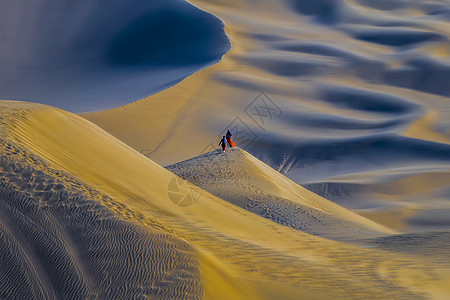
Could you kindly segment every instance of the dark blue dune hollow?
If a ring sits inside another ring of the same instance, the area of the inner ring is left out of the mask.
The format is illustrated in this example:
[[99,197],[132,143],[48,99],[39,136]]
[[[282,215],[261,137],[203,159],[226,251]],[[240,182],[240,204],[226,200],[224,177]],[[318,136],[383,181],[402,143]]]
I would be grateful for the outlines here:
[[0,51],[0,99],[27,100],[51,105],[75,112],[79,112],[112,108],[150,95],[178,82],[199,69],[215,63],[229,50],[230,44],[224,32],[223,24],[220,20],[182,0],[94,0],[79,2],[64,0],[57,1],[39,0],[31,2],[24,0],[0,2],[0,38],[3,42]]

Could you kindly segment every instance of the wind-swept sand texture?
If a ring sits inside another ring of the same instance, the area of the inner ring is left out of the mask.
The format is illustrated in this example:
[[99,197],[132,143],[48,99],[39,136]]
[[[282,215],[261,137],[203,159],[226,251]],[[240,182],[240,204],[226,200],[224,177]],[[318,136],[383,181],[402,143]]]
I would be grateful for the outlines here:
[[231,148],[224,153],[219,149],[194,158],[166,167],[171,171],[195,185],[225,200],[280,224],[312,234],[336,239],[364,237],[389,234],[394,232],[335,204],[301,187],[244,151],[238,148]]
[[169,165],[214,150],[225,129],[231,129],[235,135],[237,145],[302,186],[340,205],[353,210],[377,222],[400,231],[435,230],[449,228],[450,134],[448,99],[450,92],[450,26],[448,20],[448,0],[427,1],[305,0],[238,0],[216,1],[191,0],[194,4],[222,19],[232,47],[219,63],[194,74],[179,84],[158,94],[118,109],[83,115],[130,146],[162,165]]
[[[48,110],[48,108],[19,103],[1,103],[2,132],[0,195],[0,257],[0,298],[5,299],[135,299],[145,294],[154,299],[201,299],[202,285],[199,280],[198,261],[194,254],[195,250],[179,237],[160,229],[157,222],[138,222],[139,214],[128,209],[104,192],[88,184],[76,176],[60,169],[53,169],[50,163],[38,155],[43,149],[29,144],[33,139],[26,141],[33,151],[9,139],[10,130],[6,127],[18,126],[32,110]],[[56,152],[65,150],[53,141],[47,139],[43,141]],[[58,119],[52,118],[52,113],[46,112],[46,121],[58,126]],[[62,132],[73,134],[69,129],[61,127]],[[80,126],[79,134],[85,130]],[[53,111],[57,115],[62,113]]]
[[[386,249],[364,248],[365,244],[347,244],[317,237],[270,221],[190,185],[83,118],[51,107],[20,102],[2,101],[1,106],[1,133],[2,145],[1,176],[2,192],[0,230],[2,242],[0,268],[2,283],[0,291],[1,298],[120,298],[127,299],[148,296],[154,299],[423,299],[431,298],[442,299],[449,296],[448,284],[450,279],[448,259],[438,262],[417,250],[417,255],[407,255]],[[288,188],[297,189],[298,197],[289,200],[311,205],[317,198],[286,179],[279,175],[274,181],[280,183],[280,188],[260,191],[288,196]],[[271,174],[271,168],[240,150],[232,150],[242,161],[260,169],[256,176]],[[195,195],[191,206],[177,206],[170,189],[175,179],[179,184],[178,194]],[[377,225],[342,209],[338,217],[380,229]],[[317,209],[339,210],[334,205],[322,199],[317,201]],[[442,231],[442,237],[449,235]]]
[[[450,299],[449,229],[450,133],[448,98],[450,91],[449,9],[447,1],[351,0],[192,0],[192,5],[180,0],[156,1],[93,1],[82,3],[20,0],[1,4],[0,97],[43,102],[78,112],[116,107],[162,90],[155,95],[115,109],[78,116],[49,106],[13,101],[0,101],[0,299]],[[224,153],[216,152],[218,140],[228,128],[239,148]]]

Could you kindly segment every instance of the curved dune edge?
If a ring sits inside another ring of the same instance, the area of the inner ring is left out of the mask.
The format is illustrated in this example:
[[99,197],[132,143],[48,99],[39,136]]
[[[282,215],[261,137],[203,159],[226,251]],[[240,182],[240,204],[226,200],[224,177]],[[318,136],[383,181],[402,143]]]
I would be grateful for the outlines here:
[[356,214],[303,188],[243,150],[238,148],[232,148],[223,153],[219,149],[188,160],[166,167],[170,171],[211,193],[236,205],[260,215],[280,224],[312,234],[330,238],[347,238],[354,239],[358,236],[382,235],[396,233],[394,231]]
[[[246,124],[258,137],[250,147],[237,143],[240,147],[296,182],[328,199],[384,225],[401,231],[436,230],[450,226],[441,210],[449,211],[450,207],[442,198],[449,199],[444,185],[421,193],[412,185],[405,189],[401,178],[433,173],[435,178],[449,180],[450,168],[449,142],[447,98],[449,89],[444,80],[449,69],[444,57],[448,27],[443,19],[432,11],[438,12],[444,1],[438,1],[427,8],[425,4],[404,2],[402,6],[413,6],[425,16],[419,18],[405,8],[391,8],[381,11],[375,9],[367,1],[278,1],[260,0],[207,1],[197,0],[191,2],[219,18],[224,22],[232,47],[219,63],[194,74],[168,90],[117,109],[81,115],[161,165],[169,165],[199,155],[231,125]],[[283,110],[280,118],[274,117],[263,124],[255,117],[249,116],[245,110],[263,92]],[[403,45],[388,45],[393,36],[402,36],[402,30],[419,34],[436,33],[441,38],[417,40],[406,37]],[[380,183],[390,185],[389,193],[378,187]],[[433,186],[431,175],[423,186]],[[398,222],[391,222],[394,215],[399,215]],[[416,203],[425,197],[429,202]],[[401,174],[393,179],[392,172]],[[442,169],[435,172],[437,165]]]
[[[145,155],[154,157],[161,147],[166,148],[168,142],[172,141],[189,114],[197,106],[200,99],[205,97],[205,91],[210,89],[209,83],[213,77],[220,73],[235,69],[237,63],[230,58],[234,52],[238,53],[242,51],[240,45],[234,43],[234,34],[229,25],[219,15],[208,11],[207,13],[212,15],[221,21],[224,25],[224,29],[231,45],[229,51],[224,54],[218,63],[199,70],[187,77],[177,84],[156,94],[120,107],[108,110],[82,113],[80,115],[99,126]],[[186,1],[199,9],[205,11],[201,6],[192,1]],[[176,153],[170,149],[165,149],[177,157]],[[129,132],[134,132],[130,136]]]
[[[124,258],[118,261],[127,264],[127,255],[133,254],[122,242],[138,237],[139,227],[164,237],[162,241],[174,241],[171,246],[154,248],[164,257],[170,254],[175,263],[173,273],[168,270],[164,259],[159,261],[160,270],[155,273],[171,280],[152,281],[153,293],[163,287],[169,293],[172,287],[178,294],[173,298],[236,299],[314,299],[356,299],[379,298],[384,299],[433,297],[431,285],[444,287],[448,280],[443,273],[448,267],[448,262],[432,266],[424,256],[419,259],[390,252],[363,248],[320,238],[282,226],[251,213],[203,191],[195,205],[184,207],[174,205],[167,190],[175,175],[140,154],[88,121],[78,116],[46,106],[5,101],[1,105],[3,122],[1,128],[3,143],[2,150],[15,165],[22,159],[28,160],[27,164],[41,170],[40,174],[52,178],[52,183],[45,181],[44,186],[50,186],[46,194],[39,193],[34,196],[40,203],[35,215],[40,216],[47,210],[69,208],[62,197],[48,201],[57,188],[69,191],[72,186],[85,189],[86,200],[75,196],[73,205],[80,210],[83,217],[81,224],[94,235],[101,228],[78,201],[92,202],[93,213],[105,214],[103,218],[125,222],[132,228],[128,234],[116,240]],[[76,252],[83,250],[84,244],[76,243],[76,232],[68,230],[65,239],[66,249],[73,250],[70,242],[79,245]],[[200,284],[201,292],[189,289],[192,285],[177,287],[176,282],[182,281],[191,273],[191,278]],[[2,168],[2,177],[14,178],[19,169],[10,165],[9,170]],[[33,193],[33,185],[24,184],[16,192],[23,194]],[[79,264],[86,263],[86,255],[71,256],[71,261]],[[93,258],[104,255],[102,246],[90,249]],[[58,235],[40,249],[50,250],[59,240]],[[144,261],[137,260],[132,270],[141,269],[149,265]],[[100,234],[95,242],[101,245],[110,243]],[[154,257],[155,253],[150,250],[140,256],[146,259]],[[24,224],[30,224],[37,216],[29,215]],[[126,283],[133,286],[136,277],[129,277]],[[111,282],[109,287],[118,288],[122,282]],[[181,189],[188,193],[191,186],[184,184]],[[34,225],[48,235],[49,229]],[[62,290],[70,282],[61,280]],[[189,257],[198,263],[189,266]],[[71,292],[76,293],[79,286],[72,286]],[[132,295],[138,295],[149,291],[144,289]],[[53,273],[44,273],[53,281]],[[424,275],[419,278],[415,276],[419,271]],[[103,282],[97,289],[108,286]],[[143,245],[138,249],[147,250],[147,246]],[[189,298],[188,293],[198,296]],[[118,234],[124,230],[118,227]],[[18,173],[19,178],[27,177]],[[5,203],[1,202],[3,212]],[[152,241],[150,247],[156,246]]]
[[[200,142],[205,137],[214,139],[221,128],[215,122],[225,125],[238,115],[252,128],[251,120],[241,113],[246,105],[261,91],[269,92],[278,97],[286,98],[288,105],[293,101],[302,101],[315,96],[306,87],[319,75],[324,75],[320,84],[333,85],[346,88],[353,87],[369,92],[376,91],[383,95],[403,97],[412,105],[419,103],[426,109],[426,113],[420,113],[411,118],[399,132],[402,136],[448,144],[450,138],[447,134],[434,130],[433,125],[446,117],[445,113],[439,110],[440,105],[434,105],[445,98],[424,92],[395,87],[375,81],[381,78],[365,79],[360,77],[352,78],[320,70],[312,70],[311,79],[295,78],[260,69],[264,60],[270,60],[273,49],[264,47],[281,47],[274,50],[289,50],[282,47],[292,43],[294,50],[298,39],[306,54],[312,54],[309,58],[314,63],[314,55],[330,56],[345,59],[355,59],[355,69],[364,52],[387,54],[389,49],[370,44],[355,44],[355,53],[340,50],[340,45],[328,48],[323,38],[337,39],[341,38],[347,42],[343,45],[351,49],[353,41],[347,41],[348,37],[338,32],[318,32],[323,36],[316,42],[313,33],[283,32],[284,27],[291,29],[291,23],[298,22],[305,26],[305,30],[317,30],[316,26],[310,24],[269,1],[261,1],[256,4],[243,0],[210,2],[201,0],[186,1],[221,20],[231,45],[230,49],[217,64],[198,71],[188,77],[176,85],[158,93],[135,102],[110,110],[83,113],[81,115],[99,126],[142,153],[163,164],[169,164],[197,155],[205,145]],[[275,67],[277,63],[294,69],[309,68],[300,64],[298,68],[295,57],[286,52],[273,53]],[[194,131],[199,138],[187,148],[188,153],[177,153],[173,150],[188,142],[188,133]],[[270,21],[265,25],[262,19],[272,14],[283,17],[287,24],[280,23],[279,33]],[[322,110],[330,115],[347,113],[332,108],[312,104],[312,108]],[[245,9],[250,7],[254,8],[254,17],[239,15],[239,9]],[[260,23],[262,27],[258,32],[251,33],[244,26],[255,26]],[[199,128],[198,119],[205,121],[201,124],[211,124],[213,128]],[[278,42],[282,46],[264,45],[264,40]],[[317,5],[317,9],[329,5],[328,0]],[[375,69],[373,77],[377,77],[376,62],[371,62]],[[269,129],[278,132],[281,128],[271,127]],[[298,95],[298,88],[304,91],[304,95]],[[252,60],[257,58],[258,64],[252,65]],[[287,57],[287,61],[281,60],[280,55]],[[257,57],[267,52],[268,57]],[[421,102],[424,98],[432,103]],[[353,4],[361,6],[353,1],[349,1]],[[363,8],[373,10],[369,6]],[[163,146],[165,151],[159,152]]]
[[31,7],[25,0],[19,0],[12,3],[0,3],[2,26],[0,32],[0,39],[8,40],[8,44],[0,49],[0,78],[0,98],[38,102],[74,112],[96,111],[115,108],[158,92],[174,85],[198,70],[218,62],[229,49],[229,43],[220,20],[183,0],[155,0],[151,2],[144,2],[139,0],[117,1],[110,3],[106,12],[103,1],[93,0],[88,3],[74,7],[71,1],[63,0],[57,4],[42,0],[37,0]]

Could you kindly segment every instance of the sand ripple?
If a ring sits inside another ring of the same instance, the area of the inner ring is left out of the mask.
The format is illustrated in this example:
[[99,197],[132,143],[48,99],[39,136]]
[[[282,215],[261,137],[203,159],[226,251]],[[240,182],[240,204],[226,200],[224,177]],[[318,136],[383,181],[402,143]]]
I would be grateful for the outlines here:
[[155,227],[149,226],[125,216],[130,215],[124,207],[115,205],[113,200],[85,186],[63,172],[50,169],[36,158],[3,140],[2,154],[0,161],[0,198],[0,243],[2,247],[0,253],[0,278],[1,282],[0,297],[10,299],[133,299],[145,297],[156,299],[178,299],[182,298],[199,299],[202,287],[199,281],[198,263],[191,247],[184,242]]

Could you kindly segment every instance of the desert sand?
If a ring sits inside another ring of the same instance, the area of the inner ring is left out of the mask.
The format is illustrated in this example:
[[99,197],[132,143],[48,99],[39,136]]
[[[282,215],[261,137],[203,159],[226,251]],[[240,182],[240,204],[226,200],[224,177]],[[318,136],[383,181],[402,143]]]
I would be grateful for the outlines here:
[[[407,299],[440,298],[448,296],[449,265],[447,251],[435,251],[433,245],[446,248],[450,240],[447,232],[414,235],[414,248],[402,250],[410,241],[409,236],[392,235],[392,231],[309,192],[242,150],[234,148],[225,156],[215,152],[190,160],[193,169],[214,158],[219,165],[231,157],[240,165],[248,165],[249,172],[241,182],[239,170],[229,177],[210,171],[207,183],[220,182],[227,178],[229,186],[235,184],[234,196],[245,198],[245,187],[255,188],[255,195],[261,194],[280,204],[280,215],[290,208],[282,207],[281,196],[327,226],[354,223],[355,240],[345,242],[319,237],[311,221],[305,217],[306,229],[286,226],[235,205],[183,180],[81,117],[52,107],[28,103],[4,101],[1,105],[2,121],[2,188],[1,249],[2,298],[135,298],[147,296],[153,299],[381,299]],[[269,213],[279,209],[267,201]],[[369,241],[360,236],[366,232],[373,236]],[[181,170],[185,162],[168,168]]]
[[95,0],[76,5],[72,1],[66,0],[55,2],[44,0],[38,0],[31,3],[25,0],[18,0],[10,3],[5,2],[0,4],[0,38],[4,44],[0,51],[0,81],[1,99],[29,100],[50,105],[74,112],[84,112],[118,107],[143,98],[172,86],[196,71],[217,62],[229,48],[229,42],[223,30],[223,24],[216,18],[181,0],[160,0],[144,1],[138,0],[105,2],[100,0]]
[[390,234],[396,233],[335,204],[303,188],[249,154],[238,148],[233,148],[224,153],[220,150],[215,150],[187,161],[168,166],[167,169],[198,187],[234,204],[283,225],[315,235],[338,239],[365,237]]
[[448,98],[450,94],[449,39],[450,26],[447,17],[447,1],[412,2],[384,1],[380,5],[367,1],[263,1],[238,0],[232,1],[189,1],[220,18],[224,22],[232,47],[219,63],[194,74],[175,86],[148,98],[116,109],[82,115],[160,165],[170,165],[213,150],[226,130],[233,129],[240,147],[302,186],[332,201],[396,230],[408,232],[449,228],[450,140]]
[[[450,85],[449,10],[447,1],[291,0],[225,0],[116,1],[105,11],[105,3],[97,0],[79,6],[63,1],[57,5],[41,0],[24,10],[25,1],[2,5],[0,38],[8,43],[0,51],[0,99],[0,125],[0,299],[450,299],[450,123]],[[231,129],[237,146],[222,153],[217,143],[227,129]]]

